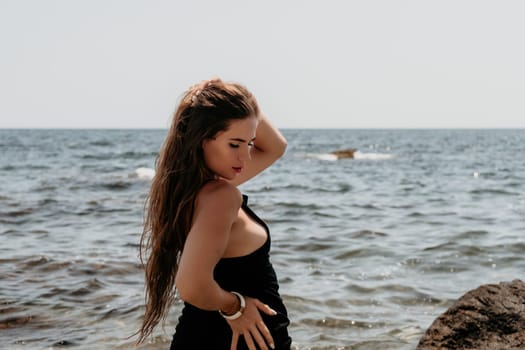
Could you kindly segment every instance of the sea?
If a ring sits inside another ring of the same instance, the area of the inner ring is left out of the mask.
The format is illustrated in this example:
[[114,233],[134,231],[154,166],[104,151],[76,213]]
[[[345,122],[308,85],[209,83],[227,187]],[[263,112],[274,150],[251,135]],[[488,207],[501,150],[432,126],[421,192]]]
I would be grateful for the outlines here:
[[[289,145],[285,155],[273,166],[240,188],[249,197],[252,209],[268,223],[272,236],[271,259],[280,281],[280,292],[289,311],[294,350],[333,350],[414,349],[430,324],[464,293],[481,285],[525,278],[525,129],[336,129],[283,129]],[[138,330],[144,311],[144,276],[138,254],[145,200],[153,176],[155,160],[167,130],[154,130],[4,129],[0,131],[0,349],[141,349],[167,350],[181,309],[181,300],[174,301],[167,318],[144,345],[136,347],[134,333]],[[357,149],[353,158],[338,159],[331,152],[343,149]]]

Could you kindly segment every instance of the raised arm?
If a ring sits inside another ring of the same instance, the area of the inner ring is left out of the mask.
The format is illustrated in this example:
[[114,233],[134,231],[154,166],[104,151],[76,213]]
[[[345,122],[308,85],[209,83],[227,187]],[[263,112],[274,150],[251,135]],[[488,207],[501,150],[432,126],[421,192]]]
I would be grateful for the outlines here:
[[269,120],[264,114],[261,114],[256,132],[256,138],[254,142],[254,146],[251,152],[251,159],[246,163],[245,168],[237,177],[229,182],[236,186],[241,184],[256,176],[258,174],[270,166],[284,154],[287,146],[287,142],[285,138],[280,132]]

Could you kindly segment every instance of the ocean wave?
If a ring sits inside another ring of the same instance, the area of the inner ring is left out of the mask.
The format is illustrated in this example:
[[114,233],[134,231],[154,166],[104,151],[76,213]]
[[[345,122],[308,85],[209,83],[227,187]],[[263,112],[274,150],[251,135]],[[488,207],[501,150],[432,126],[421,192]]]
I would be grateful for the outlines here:
[[104,189],[111,190],[124,190],[129,188],[134,184],[132,183],[127,181],[121,180],[115,180],[117,181],[113,181],[105,183],[99,184],[97,187]]
[[510,195],[515,196],[521,194],[518,192],[514,192],[506,191],[501,189],[493,188],[483,188],[479,189],[476,189],[469,191],[469,193],[478,195],[482,195],[486,194],[491,195]]
[[368,239],[373,238],[379,238],[386,237],[389,235],[388,234],[381,232],[369,230],[361,230],[351,233],[351,237],[355,239],[358,238],[366,238]]
[[85,160],[102,161],[109,160],[117,158],[117,156],[116,154],[111,152],[106,152],[108,153],[87,154],[85,154],[81,156],[80,157],[81,160]]
[[331,153],[306,153],[304,157],[326,161],[335,161],[344,159],[365,160],[388,160],[394,158],[394,154],[384,153],[365,153],[357,151],[353,154],[353,158],[340,158],[336,155]]
[[16,165],[8,164],[3,166],[2,167],[1,165],[0,170],[5,171],[10,171],[31,170],[46,170],[51,169],[51,167],[47,165],[37,164],[18,164]]
[[155,151],[151,152],[127,151],[119,154],[118,155],[119,158],[130,159],[146,159],[150,158],[154,159],[158,154],[159,153]]
[[112,142],[108,140],[96,140],[89,142],[89,144],[87,145],[94,146],[100,146],[104,147],[113,146],[113,142]]
[[363,153],[357,150],[354,154],[354,159],[359,160],[386,160],[394,158],[394,154],[382,153]]
[[338,159],[338,157],[336,155],[328,153],[323,154],[311,153],[307,153],[306,156],[307,158],[311,158],[320,160],[329,161],[337,161]]
[[141,180],[152,180],[155,174],[155,170],[151,168],[144,167],[140,167],[136,169],[135,169],[132,175],[130,176],[135,177]]
[[86,160],[92,160],[101,161],[115,159],[140,159],[155,158],[158,152],[148,152],[128,151],[118,153],[114,152],[100,152],[84,154],[79,158]]

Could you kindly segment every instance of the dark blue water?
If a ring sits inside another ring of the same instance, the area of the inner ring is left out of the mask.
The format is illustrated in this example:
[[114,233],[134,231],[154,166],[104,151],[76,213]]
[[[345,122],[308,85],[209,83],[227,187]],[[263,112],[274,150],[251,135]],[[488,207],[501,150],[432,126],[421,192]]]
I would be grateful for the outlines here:
[[[273,235],[272,260],[281,282],[281,291],[293,320],[290,330],[296,349],[413,349],[426,327],[458,297],[481,284],[524,278],[525,258],[525,130],[283,130],[290,144],[286,154],[275,166],[240,188],[249,195],[252,208],[269,223]],[[133,340],[125,339],[138,328],[143,311],[143,277],[138,258],[143,207],[155,158],[166,132],[162,130],[0,130],[0,348],[13,349],[133,349]],[[159,326],[150,342],[139,349],[167,349],[180,308],[179,301],[172,308],[163,331]],[[355,159],[336,159],[327,153],[342,148],[358,148]]]

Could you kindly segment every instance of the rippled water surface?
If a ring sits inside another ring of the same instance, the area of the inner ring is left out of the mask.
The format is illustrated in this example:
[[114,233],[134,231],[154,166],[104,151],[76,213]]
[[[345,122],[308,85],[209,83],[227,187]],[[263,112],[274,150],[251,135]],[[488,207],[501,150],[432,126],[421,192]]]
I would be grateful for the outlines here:
[[[290,144],[286,154],[276,165],[240,189],[250,196],[251,207],[269,223],[273,238],[272,261],[281,281],[281,292],[289,310],[295,349],[413,349],[429,324],[463,293],[482,284],[524,278],[525,264],[525,130],[283,130]],[[156,154],[165,135],[165,130],[0,130],[0,349],[132,349],[134,339],[126,339],[138,328],[143,312],[143,277],[138,258],[138,242],[141,230],[142,211]],[[164,327],[159,327],[151,341],[138,349],[167,349],[180,309],[179,300],[172,308]],[[358,148],[355,159],[336,159],[328,152],[346,148]]]

